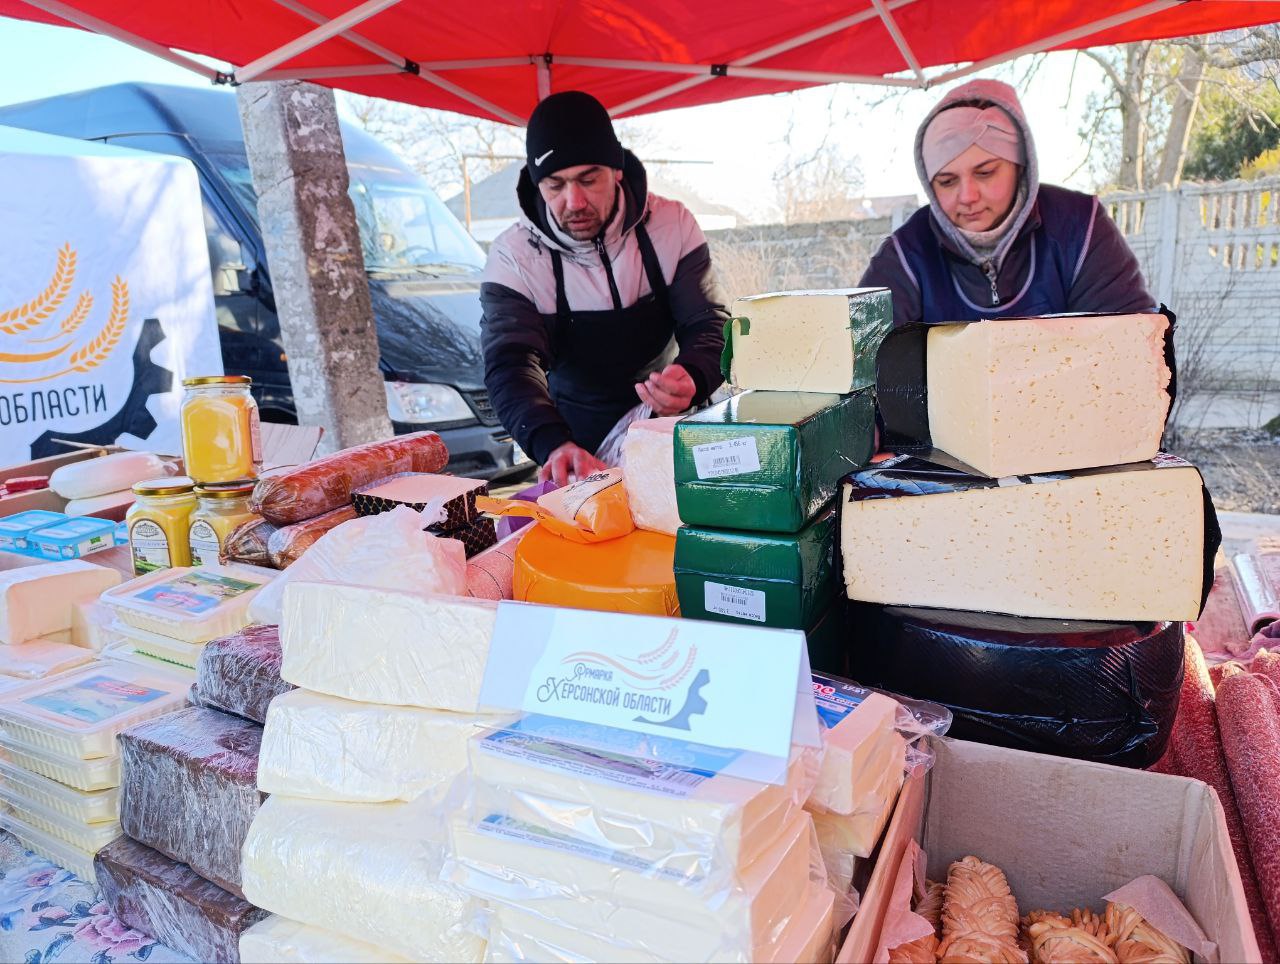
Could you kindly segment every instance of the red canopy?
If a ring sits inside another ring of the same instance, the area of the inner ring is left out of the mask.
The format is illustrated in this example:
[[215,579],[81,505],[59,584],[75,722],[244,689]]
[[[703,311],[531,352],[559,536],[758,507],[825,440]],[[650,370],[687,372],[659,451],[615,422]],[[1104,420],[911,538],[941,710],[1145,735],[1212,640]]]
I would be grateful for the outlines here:
[[799,0],[486,0],[471,7],[434,0],[258,0],[105,0],[0,0],[0,15],[96,29],[212,75],[216,72],[176,55],[169,48],[207,55],[234,65],[234,79],[304,78],[349,91],[522,124],[540,96],[550,90],[581,89],[593,92],[618,116],[708,103],[838,81],[923,86],[946,82],[1023,54],[1197,34],[1280,21],[1280,0]]

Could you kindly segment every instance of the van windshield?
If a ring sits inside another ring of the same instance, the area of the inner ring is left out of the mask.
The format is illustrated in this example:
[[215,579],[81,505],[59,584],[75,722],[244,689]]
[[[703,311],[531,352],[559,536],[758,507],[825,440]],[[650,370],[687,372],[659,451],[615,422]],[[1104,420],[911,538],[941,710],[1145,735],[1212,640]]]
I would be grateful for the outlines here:
[[[366,269],[370,272],[408,272],[424,270],[466,273],[484,268],[485,253],[419,175],[393,167],[349,161],[350,195],[354,204]],[[257,221],[256,197],[246,156],[219,152],[209,155],[248,212]]]

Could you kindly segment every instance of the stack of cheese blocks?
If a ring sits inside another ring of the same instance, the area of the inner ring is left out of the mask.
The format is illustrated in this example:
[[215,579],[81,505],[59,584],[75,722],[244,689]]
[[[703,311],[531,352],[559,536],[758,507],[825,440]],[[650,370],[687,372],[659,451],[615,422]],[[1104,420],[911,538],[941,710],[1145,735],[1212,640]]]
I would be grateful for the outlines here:
[[872,453],[875,429],[873,392],[876,352],[891,324],[890,293],[884,289],[852,289],[822,292],[784,292],[739,300],[727,332],[727,377],[743,393],[681,420],[675,427],[674,474],[679,517],[684,524],[677,534],[675,569],[682,616],[802,630],[817,636],[836,608],[837,582],[832,564],[836,532],[834,500],[841,476],[864,465]]
[[327,948],[328,960],[341,949],[347,961],[481,961],[484,951],[481,902],[441,879],[447,839],[441,797],[465,767],[468,737],[499,718],[477,712],[479,691],[497,608],[497,602],[299,581],[286,588],[281,631],[283,681],[299,688],[274,697],[267,712],[257,787],[270,795],[255,818],[243,848],[242,880],[246,899],[278,916],[246,932],[240,948],[245,960],[283,960],[299,946]]
[[0,749],[0,800],[5,805],[0,824],[33,850],[89,881],[93,878],[93,855],[120,835],[119,807],[121,764],[115,736],[136,722],[172,711],[184,703],[186,685],[168,676],[117,662],[96,659],[81,615],[102,593],[120,584],[117,571],[78,560],[25,567],[0,574],[0,671],[10,675],[0,676]]

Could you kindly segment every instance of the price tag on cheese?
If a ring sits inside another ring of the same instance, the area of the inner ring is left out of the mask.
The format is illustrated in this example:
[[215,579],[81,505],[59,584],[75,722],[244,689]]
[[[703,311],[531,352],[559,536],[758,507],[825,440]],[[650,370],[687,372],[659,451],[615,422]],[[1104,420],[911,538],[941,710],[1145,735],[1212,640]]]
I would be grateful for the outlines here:
[[[506,602],[499,605],[480,701],[488,708],[521,711],[591,726],[565,728],[579,743],[592,726],[625,731],[648,758],[683,765],[693,744],[737,751],[726,774],[769,783],[783,783],[793,744],[818,747],[820,740],[804,633],[711,622],[567,609]],[[596,747],[588,737],[586,743],[600,750],[616,749],[617,742]]]
[[740,475],[760,471],[761,465],[755,437],[748,436],[692,446],[692,452],[698,479],[712,479]]

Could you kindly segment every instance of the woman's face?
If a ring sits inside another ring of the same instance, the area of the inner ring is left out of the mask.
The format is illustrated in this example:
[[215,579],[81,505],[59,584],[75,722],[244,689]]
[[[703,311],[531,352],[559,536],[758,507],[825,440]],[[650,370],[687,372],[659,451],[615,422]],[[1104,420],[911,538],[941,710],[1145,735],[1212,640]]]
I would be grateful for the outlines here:
[[934,175],[931,185],[944,214],[955,226],[970,232],[988,231],[997,226],[1009,212],[1015,199],[1020,169],[1018,165],[990,153],[974,144]]

